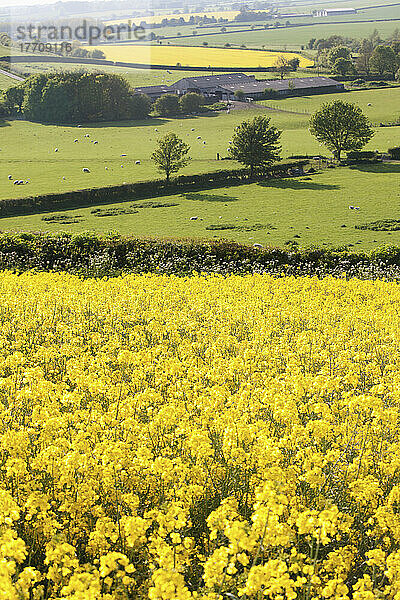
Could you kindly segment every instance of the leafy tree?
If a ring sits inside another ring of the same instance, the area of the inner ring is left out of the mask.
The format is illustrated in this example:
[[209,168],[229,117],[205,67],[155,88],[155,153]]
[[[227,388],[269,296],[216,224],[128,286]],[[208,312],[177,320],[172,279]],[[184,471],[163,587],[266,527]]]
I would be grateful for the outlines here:
[[281,148],[279,141],[282,132],[270,124],[270,118],[263,116],[256,116],[253,120],[242,122],[235,130],[229,152],[230,156],[250,169],[251,177],[256,169],[261,169],[280,159],[280,152]]
[[355,70],[352,61],[348,59],[342,58],[338,58],[335,62],[332,68],[332,72],[336,74],[344,75],[353,74],[355,73]]
[[333,66],[339,58],[340,59],[351,60],[351,53],[349,48],[345,46],[337,46],[333,48],[332,48],[329,53],[328,55],[328,59],[331,66]]
[[147,95],[143,94],[133,94],[131,99],[132,117],[134,119],[144,119],[148,117],[151,110],[152,104],[151,99]]
[[392,48],[388,46],[378,45],[374,50],[371,57],[369,62],[371,70],[378,73],[382,75],[385,73],[391,73],[393,77],[397,69],[397,59],[395,54]]
[[199,111],[200,107],[204,105],[204,98],[201,94],[190,92],[185,94],[180,98],[179,102],[182,113],[186,114],[195,113]]
[[290,68],[290,70],[295,71],[299,68],[300,64],[300,59],[297,57],[288,60],[288,64]]
[[374,49],[372,41],[370,39],[364,38],[361,42],[359,50],[359,54],[356,60],[357,69],[362,72],[369,74],[370,70],[369,62],[372,55]]
[[165,94],[158,98],[154,104],[154,108],[157,114],[161,116],[172,116],[176,115],[180,113],[180,108],[179,99],[178,95],[174,94]]
[[310,123],[310,132],[333,153],[336,159],[340,160],[342,151],[348,151],[361,150],[366,143],[373,137],[374,133],[367,118],[359,107],[353,104],[338,100],[333,102],[324,104],[311,118]]
[[243,90],[237,89],[239,90],[235,90],[234,95],[235,99],[238,101],[243,101],[245,97],[245,94]]
[[168,182],[170,179],[170,175],[177,172],[182,168],[187,165],[191,158],[187,155],[191,147],[187,144],[174,133],[168,133],[165,136],[158,140],[156,149],[151,156],[159,171],[165,173],[166,179]]
[[12,112],[16,110],[21,114],[25,95],[25,89],[23,85],[19,85],[17,86],[13,86],[4,91],[2,100],[5,108],[7,112]]

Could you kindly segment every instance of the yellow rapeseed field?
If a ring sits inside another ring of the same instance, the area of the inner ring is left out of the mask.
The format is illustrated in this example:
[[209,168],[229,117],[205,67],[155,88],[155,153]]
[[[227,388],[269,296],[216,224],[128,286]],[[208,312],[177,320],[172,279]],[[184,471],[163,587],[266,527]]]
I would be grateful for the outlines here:
[[1,274],[0,282],[0,600],[166,600],[271,599],[398,600],[400,596],[400,287],[393,283],[307,278],[272,278],[268,276],[128,276],[106,280],[82,280],[66,274]]
[[[229,11],[210,11],[178,14],[180,13],[147,16],[141,17],[132,17],[131,21],[137,24],[143,21],[149,24],[156,24],[161,23],[163,19],[178,19],[182,18],[186,21],[189,21],[190,17],[202,17],[206,16],[209,18],[215,17],[217,19],[222,18],[231,21],[233,20],[235,16],[239,14],[239,11],[227,10]],[[106,22],[107,25],[110,25],[123,23],[127,23],[127,19],[125,18],[121,20],[115,19]]]
[[299,54],[291,53],[233,49],[165,45],[160,46],[140,45],[135,43],[130,45],[124,44],[118,44],[95,46],[91,48],[102,50],[108,60],[135,63],[148,65],[153,64],[174,66],[179,63],[183,67],[187,66],[198,67],[221,67],[246,68],[269,67],[274,65],[280,55],[289,58],[299,58],[301,67],[311,66],[313,62]]

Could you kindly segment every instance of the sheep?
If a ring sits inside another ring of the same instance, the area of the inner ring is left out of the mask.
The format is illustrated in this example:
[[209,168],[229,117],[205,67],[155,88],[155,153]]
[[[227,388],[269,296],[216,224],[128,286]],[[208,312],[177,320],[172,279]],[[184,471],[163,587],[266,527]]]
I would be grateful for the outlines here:
[[20,184],[19,183],[18,179],[17,181],[16,179],[13,184],[16,185]]
[[60,150],[57,148],[55,148],[54,151],[57,152]]
[[197,136],[197,139],[201,139],[201,136]]
[[367,106],[372,106],[372,104],[370,103],[368,103]]
[[8,175],[8,179],[11,180],[12,180],[12,175]]
[[124,165],[120,165],[122,169],[124,166]]
[[77,143],[79,140],[78,139],[74,139],[74,143]]
[[93,141],[94,144],[98,144],[98,141]]
[[85,134],[85,138],[89,138],[91,136],[89,134]]
[[62,179],[65,181],[66,179],[66,177],[64,175]]
[[207,144],[206,143],[206,141],[203,141],[203,145]]
[[140,160],[136,160],[135,163],[136,165],[140,165],[141,163],[141,161]]
[[85,173],[90,173],[90,170],[88,168],[84,168],[81,170]]
[[105,167],[105,170],[108,170],[108,167]]
[[122,157],[126,157],[128,155],[124,154],[119,155]]
[[193,221],[198,219],[198,216],[194,216],[190,217],[190,220]]
[[155,132],[158,132],[158,129],[156,127]]
[[194,127],[193,129],[192,127],[191,131],[195,131]]
[[259,243],[254,243],[253,246],[253,248],[258,248],[262,249],[263,247],[263,245]]
[[354,209],[354,206],[351,205],[347,208],[351,209]]

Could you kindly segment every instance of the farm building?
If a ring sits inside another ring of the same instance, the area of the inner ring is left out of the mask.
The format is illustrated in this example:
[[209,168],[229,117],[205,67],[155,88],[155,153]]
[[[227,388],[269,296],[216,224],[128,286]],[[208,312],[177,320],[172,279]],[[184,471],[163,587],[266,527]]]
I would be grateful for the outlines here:
[[229,73],[227,74],[209,75],[194,77],[187,77],[180,80],[170,86],[170,92],[180,95],[190,92],[194,92],[199,93],[206,97],[214,96],[216,88],[219,86],[227,84],[244,84],[255,80],[255,76],[249,76],[242,73]]
[[236,91],[242,91],[246,98],[257,100],[265,97],[266,90],[271,90],[281,97],[328,93],[344,91],[344,84],[330,78],[324,77],[308,77],[304,78],[296,78],[277,80],[251,80],[247,82],[221,85],[215,90],[215,94],[222,100],[228,100],[233,99]]
[[236,91],[242,91],[246,98],[254,100],[265,98],[265,89],[272,90],[281,97],[328,93],[344,91],[344,84],[328,77],[316,77],[294,78],[278,80],[258,80],[253,76],[249,76],[242,73],[233,73],[211,76],[190,77],[182,79],[171,85],[139,87],[135,89],[136,93],[146,94],[154,100],[166,93],[182,95],[188,92],[194,92],[202,94],[206,98],[212,98],[224,100],[229,100],[233,99]]
[[354,8],[338,8],[334,9],[321,9],[313,11],[313,16],[316,17],[327,17],[332,16],[347,15],[356,14],[357,12],[358,11]]
[[153,86],[148,86],[136,87],[135,92],[139,94],[144,94],[148,96],[151,100],[155,100],[161,96],[167,93],[171,93],[171,90],[168,85],[157,85]]

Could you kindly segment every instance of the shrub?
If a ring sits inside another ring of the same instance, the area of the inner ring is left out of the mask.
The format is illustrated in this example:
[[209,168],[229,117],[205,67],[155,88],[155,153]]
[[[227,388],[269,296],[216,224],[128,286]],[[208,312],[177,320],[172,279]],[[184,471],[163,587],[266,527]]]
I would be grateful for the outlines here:
[[178,115],[181,111],[178,95],[174,94],[165,94],[157,99],[154,105],[154,109],[157,114],[161,116],[174,116]]
[[392,160],[400,160],[400,147],[399,147],[388,148],[388,152]]

